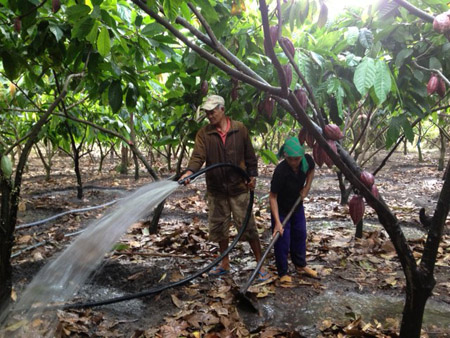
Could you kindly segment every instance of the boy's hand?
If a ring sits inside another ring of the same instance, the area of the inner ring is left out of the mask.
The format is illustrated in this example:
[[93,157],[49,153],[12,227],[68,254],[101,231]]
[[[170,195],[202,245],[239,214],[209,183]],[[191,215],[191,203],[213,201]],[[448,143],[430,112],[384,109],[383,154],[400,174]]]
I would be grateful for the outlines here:
[[283,228],[281,223],[280,222],[276,222],[274,227],[273,234],[272,236],[275,237],[277,232],[281,233],[280,234],[281,237],[283,234],[284,229]]

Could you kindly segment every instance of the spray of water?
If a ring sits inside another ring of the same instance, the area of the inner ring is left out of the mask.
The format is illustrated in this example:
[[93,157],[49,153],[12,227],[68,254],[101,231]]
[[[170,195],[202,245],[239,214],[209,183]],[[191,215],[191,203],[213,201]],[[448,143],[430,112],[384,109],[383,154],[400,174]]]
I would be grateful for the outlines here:
[[33,279],[14,308],[6,309],[0,316],[0,327],[8,325],[8,317],[19,312],[26,318],[30,318],[32,313],[36,315],[36,309],[53,303],[63,303],[72,297],[101,262],[104,256],[113,246],[131,225],[144,216],[172,193],[180,185],[175,181],[157,181],[149,184],[137,190],[120,201],[113,210],[102,218],[88,225],[84,232],[54,260],[43,267]]

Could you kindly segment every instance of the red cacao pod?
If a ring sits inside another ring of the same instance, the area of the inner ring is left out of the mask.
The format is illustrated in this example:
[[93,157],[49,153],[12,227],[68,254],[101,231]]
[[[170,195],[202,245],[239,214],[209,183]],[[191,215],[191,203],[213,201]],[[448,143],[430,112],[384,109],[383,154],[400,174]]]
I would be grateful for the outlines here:
[[375,180],[373,175],[370,173],[366,171],[362,171],[360,175],[360,179],[362,183],[370,189],[373,185]]
[[434,74],[432,74],[427,85],[427,91],[428,95],[432,95],[437,89],[439,81],[438,77]]
[[53,13],[54,13],[58,12],[61,6],[60,0],[52,0],[52,9]]
[[299,89],[294,90],[294,94],[302,107],[305,110],[307,106],[307,94],[305,90],[301,88]]
[[268,96],[264,101],[264,111],[266,115],[269,119],[271,118],[274,106],[274,101],[272,97],[270,96]]
[[277,42],[278,38],[278,26],[270,26],[269,31],[270,29],[270,34],[272,46],[274,48]]
[[374,183],[371,188],[371,192],[374,197],[378,199],[379,197],[379,192],[377,187]]
[[445,97],[446,89],[445,81],[441,78],[439,78],[439,79],[436,91],[441,98]]
[[301,145],[303,145],[305,143],[308,132],[306,128],[303,127],[300,131],[298,135],[298,138]]
[[203,81],[202,81],[200,90],[201,96],[206,96],[208,92],[209,87],[208,83],[209,82],[205,80]]
[[334,141],[338,141],[344,137],[340,129],[337,125],[333,124],[329,124],[325,126],[324,130],[324,134],[326,137],[327,138]]
[[436,32],[440,33],[444,33],[448,31],[450,31],[450,11],[447,11],[436,16],[433,21],[433,28]]
[[307,145],[311,148],[313,148],[314,144],[315,144],[315,140],[312,134],[308,132],[306,136],[306,140],[305,140]]
[[286,77],[286,86],[289,88],[292,82],[292,68],[290,64],[285,64],[287,65],[282,65],[282,67]]
[[322,149],[318,143],[315,143],[313,147],[313,157],[316,163],[319,167],[322,167],[324,163],[326,154],[323,149]]
[[365,206],[364,201],[362,196],[358,195],[354,195],[350,201],[349,202],[349,210],[350,216],[352,220],[355,225],[359,223],[363,217],[365,209]]
[[14,21],[14,28],[17,33],[20,33],[21,29],[21,21],[20,17],[16,17]]
[[237,87],[236,87],[232,89],[231,92],[231,100],[233,101],[237,100],[238,96],[238,91]]
[[280,40],[284,45],[291,56],[294,57],[295,53],[295,49],[294,45],[290,39],[288,38],[282,37]]
[[[333,161],[325,151],[323,149],[324,157],[324,163],[328,166],[326,167],[330,168],[332,167],[334,163]],[[335,153],[337,153],[337,149],[336,144],[334,140],[327,140],[328,145],[330,146]]]

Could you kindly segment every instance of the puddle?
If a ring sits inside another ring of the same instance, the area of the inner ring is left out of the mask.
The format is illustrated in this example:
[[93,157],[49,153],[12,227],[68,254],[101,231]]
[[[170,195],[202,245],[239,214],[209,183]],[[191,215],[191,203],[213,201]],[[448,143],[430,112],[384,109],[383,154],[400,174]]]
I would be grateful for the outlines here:
[[[321,220],[320,221],[308,220],[307,223],[307,230],[325,234],[336,234],[336,229],[343,229],[355,231],[355,227],[351,221],[335,221],[337,222]],[[418,228],[412,227],[408,227],[402,226],[402,230],[407,240],[415,240],[423,238],[428,234],[425,231]],[[380,223],[365,222],[363,227],[363,231],[371,232],[372,231],[377,231],[381,230],[388,238],[388,235]]]
[[[339,294],[334,291],[327,291],[322,294],[313,298],[306,304],[302,304],[294,299],[286,299],[282,300],[275,298],[260,303],[260,316],[241,313],[250,331],[255,331],[260,327],[272,326],[290,330],[294,330],[305,336],[316,336],[320,334],[318,328],[324,320],[331,319],[334,323],[341,324],[348,323],[360,315],[364,322],[372,322],[376,319],[383,325],[387,324],[385,319],[390,318],[400,323],[405,298],[376,294],[370,295],[351,292],[343,294]],[[438,327],[441,332],[450,332],[450,305],[432,300],[428,300],[425,311],[422,328],[426,331],[435,331]]]

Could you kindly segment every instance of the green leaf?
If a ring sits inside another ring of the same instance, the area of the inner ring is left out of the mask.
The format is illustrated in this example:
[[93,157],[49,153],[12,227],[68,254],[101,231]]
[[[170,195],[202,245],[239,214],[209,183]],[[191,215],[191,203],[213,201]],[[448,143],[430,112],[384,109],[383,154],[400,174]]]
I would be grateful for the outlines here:
[[388,67],[383,60],[377,60],[375,66],[376,76],[374,84],[374,90],[377,97],[379,101],[379,104],[383,103],[387,98],[387,94],[391,91],[391,78],[390,71]]
[[180,0],[164,0],[163,5],[164,12],[165,14],[169,19],[169,20],[174,21],[178,14],[178,9],[181,5],[182,1]]
[[127,244],[123,243],[118,243],[114,245],[112,250],[115,251],[121,251],[129,249],[131,247]]
[[79,5],[72,6],[67,8],[66,10],[66,14],[69,21],[77,22],[83,17],[89,14],[91,10],[92,9],[88,6],[83,4],[79,4]]
[[404,131],[405,135],[408,140],[408,141],[413,142],[415,137],[413,129],[411,126],[410,122],[406,119],[405,118],[402,124],[402,127]]
[[85,18],[81,20],[76,22],[72,31],[72,37],[82,39],[86,37],[92,29],[94,25],[95,20],[89,17],[85,17]]
[[359,41],[364,48],[369,49],[372,47],[373,43],[373,35],[371,31],[366,28],[362,28],[360,31],[359,37]]
[[108,30],[105,26],[103,26],[98,37],[97,42],[97,48],[100,54],[104,57],[109,53],[111,48],[111,44],[109,35]]
[[51,22],[49,25],[49,29],[53,34],[54,35],[57,42],[59,42],[62,37],[64,36],[64,32],[61,30],[59,26]]
[[360,94],[364,96],[373,85],[375,80],[375,67],[374,60],[370,58],[364,58],[358,66],[355,71],[354,78],[353,80],[356,87]]
[[2,51],[0,55],[1,55],[3,66],[3,68],[7,76],[10,80],[12,80],[16,79],[19,75],[21,69],[21,65],[18,59],[17,58],[6,51]]
[[442,71],[442,65],[440,61],[435,57],[431,57],[429,60],[429,68],[431,69],[435,69],[441,71]]
[[403,65],[405,59],[406,59],[413,53],[413,49],[405,48],[398,53],[395,61],[395,65],[399,68]]
[[123,100],[123,94],[120,81],[116,80],[111,83],[108,93],[108,98],[109,104],[114,114],[115,113],[121,108]]
[[358,40],[359,36],[359,29],[358,27],[352,26],[353,27],[348,27],[346,34],[346,39],[347,43],[351,46],[355,45]]
[[261,157],[266,164],[271,163],[276,164],[278,163],[278,159],[276,155],[271,151],[266,149],[261,149],[260,151]]

